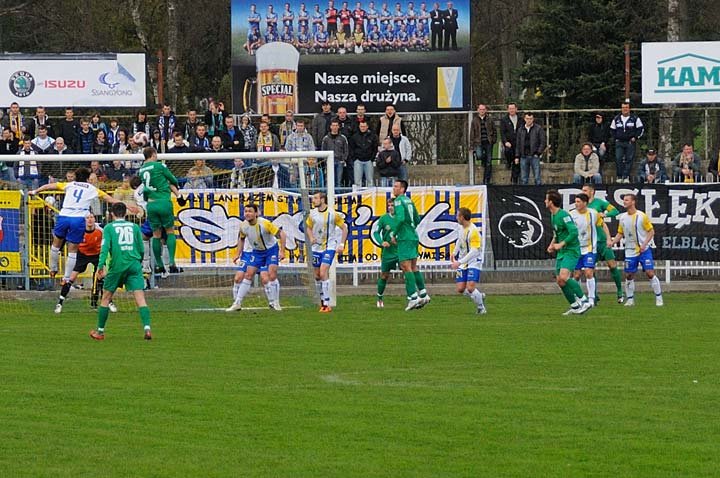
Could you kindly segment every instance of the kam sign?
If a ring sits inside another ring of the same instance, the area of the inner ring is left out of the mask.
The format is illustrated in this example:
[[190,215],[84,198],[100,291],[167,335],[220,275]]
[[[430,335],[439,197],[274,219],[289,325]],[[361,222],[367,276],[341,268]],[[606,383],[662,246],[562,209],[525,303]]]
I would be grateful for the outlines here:
[[642,102],[648,104],[659,103],[720,103],[720,42],[664,42],[660,43],[642,43]]

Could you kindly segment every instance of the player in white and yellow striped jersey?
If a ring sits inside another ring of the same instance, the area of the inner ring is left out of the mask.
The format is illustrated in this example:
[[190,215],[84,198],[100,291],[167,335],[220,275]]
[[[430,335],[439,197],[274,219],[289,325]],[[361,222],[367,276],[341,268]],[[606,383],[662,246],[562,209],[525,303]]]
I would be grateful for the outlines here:
[[597,243],[597,227],[602,227],[607,228],[602,217],[593,209],[588,208],[589,198],[587,194],[581,193],[575,197],[575,210],[571,211],[571,216],[577,227],[581,253],[580,258],[575,268],[574,276],[576,281],[580,281],[581,272],[586,280],[587,291],[591,307],[595,306],[594,298],[596,297],[596,284],[594,276],[594,270],[596,265]]
[[452,268],[456,270],[456,286],[458,292],[471,298],[476,305],[478,315],[487,313],[484,302],[485,294],[476,289],[480,279],[483,260],[482,253],[482,238],[478,229],[472,222],[472,212],[467,208],[459,208],[457,215],[457,221],[459,225],[458,236],[452,256]]

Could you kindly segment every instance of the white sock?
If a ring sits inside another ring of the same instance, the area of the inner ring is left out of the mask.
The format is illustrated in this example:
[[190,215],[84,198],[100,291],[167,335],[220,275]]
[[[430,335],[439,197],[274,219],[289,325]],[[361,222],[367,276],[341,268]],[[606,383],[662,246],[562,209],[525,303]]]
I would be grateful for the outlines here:
[[252,286],[252,282],[248,279],[244,279],[239,286],[237,294],[235,298],[235,303],[241,303],[244,298],[250,290]]
[[69,280],[71,274],[76,264],[77,260],[77,252],[71,252],[67,254],[65,269],[64,279]]
[[162,251],[162,259],[164,264],[169,267],[169,263],[170,258],[169,255],[169,251],[167,245],[163,244]]
[[329,302],[330,281],[328,280],[323,280],[322,282],[321,280],[322,286],[322,294],[321,298],[323,302],[324,305],[327,305]]
[[240,287],[241,284],[239,283],[234,283],[233,286],[233,299],[234,301],[237,297]]
[[271,282],[271,285],[273,289],[273,300],[277,303],[279,303],[280,291],[280,284],[278,279],[276,279]]
[[60,249],[55,247],[56,246],[51,246],[50,259],[50,270],[55,272],[59,270],[59,265]]
[[143,267],[148,268],[150,267],[150,241],[148,240],[144,240],[143,243],[144,247],[143,260],[142,265],[143,263]]
[[470,294],[472,299],[474,302],[478,307],[484,307],[482,294],[478,289],[474,289],[472,293]]
[[635,281],[633,280],[628,279],[625,284],[626,288],[626,295],[627,299],[632,299],[634,298],[635,286]]
[[315,286],[318,296],[321,300],[321,302],[323,298],[322,287],[322,281],[318,279],[316,279],[315,282]]
[[596,281],[594,277],[593,278],[589,278],[586,282],[587,286],[587,289],[588,297],[590,297],[593,301],[596,296]]
[[268,301],[268,303],[273,303],[273,287],[271,282],[269,282],[263,286],[266,297]]
[[657,297],[662,295],[661,284],[659,279],[656,275],[650,281],[653,291]]

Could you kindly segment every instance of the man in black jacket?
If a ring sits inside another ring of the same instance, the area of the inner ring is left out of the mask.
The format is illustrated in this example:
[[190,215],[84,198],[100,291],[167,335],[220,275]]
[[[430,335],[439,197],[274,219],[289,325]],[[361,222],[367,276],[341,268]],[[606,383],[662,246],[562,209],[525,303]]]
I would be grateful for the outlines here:
[[605,123],[602,113],[596,113],[595,118],[590,127],[589,134],[589,141],[592,145],[601,163],[601,170],[604,163],[610,138],[610,132],[609,125]]
[[435,49],[443,50],[443,10],[440,10],[439,3],[433,3],[433,9],[430,13],[431,23],[431,50],[437,50]]
[[225,116],[225,130],[218,135],[222,138],[223,147],[228,150],[234,152],[241,152],[244,148],[244,139],[242,133],[236,125],[235,127],[233,116]]
[[443,16],[444,24],[443,22],[444,38],[444,50],[449,50],[451,42],[453,51],[458,49],[456,36],[458,28],[458,10],[453,8],[453,2],[447,2],[447,9],[443,12]]
[[380,183],[381,187],[392,187],[395,181],[398,177],[400,173],[400,167],[402,162],[399,153],[395,150],[391,139],[386,137],[383,141],[383,148],[377,155],[376,163],[380,178]]
[[517,133],[517,144],[515,153],[516,159],[520,160],[521,180],[521,184],[527,185],[529,181],[529,171],[532,168],[536,185],[541,185],[540,158],[545,149],[546,143],[546,136],[543,128],[534,122],[534,115],[530,112],[526,112],[524,116],[524,126],[520,127]]
[[77,143],[78,134],[80,130],[80,124],[74,117],[74,112],[72,107],[66,107],[65,112],[65,118],[59,122],[58,129],[56,137],[64,137],[67,147],[74,151],[79,151]]
[[376,134],[369,130],[367,122],[363,122],[358,125],[358,131],[354,135],[350,137],[349,146],[353,172],[354,184],[361,186],[363,176],[365,176],[366,184],[372,184],[373,180],[373,160],[375,159],[378,149],[378,138]]
[[506,162],[506,167],[511,170],[511,184],[518,184],[520,175],[520,163],[519,159],[515,157],[515,149],[517,138],[517,134],[518,128],[522,126],[520,119],[517,113],[517,105],[514,103],[509,103],[507,107],[508,114],[502,117],[500,121],[500,127],[501,139],[503,146],[504,157]]

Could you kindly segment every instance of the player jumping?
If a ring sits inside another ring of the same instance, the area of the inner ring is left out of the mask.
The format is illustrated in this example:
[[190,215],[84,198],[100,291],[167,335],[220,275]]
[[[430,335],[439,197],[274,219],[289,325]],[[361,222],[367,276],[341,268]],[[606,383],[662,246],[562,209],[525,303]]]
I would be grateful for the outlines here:
[[472,214],[469,209],[463,207],[458,210],[457,221],[459,225],[458,236],[452,256],[452,268],[456,270],[456,281],[457,292],[470,297],[476,305],[478,314],[486,314],[487,312],[484,302],[485,294],[476,289],[480,279],[483,259],[481,237],[478,229],[472,221]]

